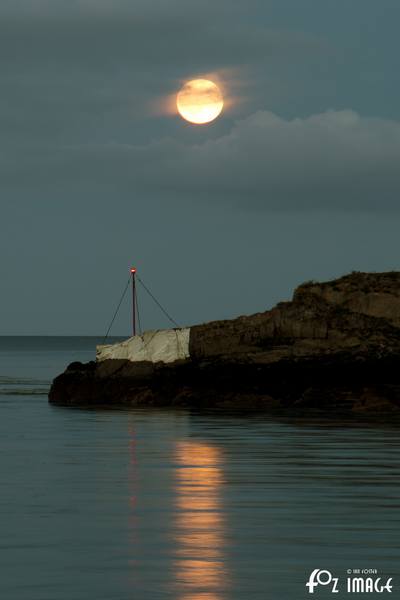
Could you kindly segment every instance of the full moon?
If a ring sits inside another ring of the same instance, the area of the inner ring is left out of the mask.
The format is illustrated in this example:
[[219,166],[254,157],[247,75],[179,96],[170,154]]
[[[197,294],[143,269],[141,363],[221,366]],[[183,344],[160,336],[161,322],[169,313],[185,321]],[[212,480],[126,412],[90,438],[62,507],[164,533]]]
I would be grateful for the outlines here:
[[218,117],[222,110],[224,105],[222,93],[217,85],[212,81],[205,79],[195,79],[187,82],[177,94],[177,108],[180,115],[186,120],[195,124],[203,124],[211,122]]

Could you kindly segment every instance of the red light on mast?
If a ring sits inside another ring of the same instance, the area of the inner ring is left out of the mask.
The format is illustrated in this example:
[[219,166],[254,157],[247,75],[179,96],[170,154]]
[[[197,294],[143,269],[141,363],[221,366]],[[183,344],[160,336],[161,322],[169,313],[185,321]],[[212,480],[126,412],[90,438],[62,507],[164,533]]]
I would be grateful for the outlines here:
[[136,273],[137,269],[136,271],[136,268],[131,268],[131,272],[132,274]]

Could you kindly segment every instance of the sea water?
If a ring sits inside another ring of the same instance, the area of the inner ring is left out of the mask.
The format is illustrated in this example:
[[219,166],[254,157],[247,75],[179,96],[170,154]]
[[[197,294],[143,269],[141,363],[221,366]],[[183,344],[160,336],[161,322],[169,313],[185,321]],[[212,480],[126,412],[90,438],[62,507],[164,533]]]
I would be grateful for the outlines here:
[[400,586],[399,548],[400,532],[400,430],[396,424],[377,425],[353,420],[338,422],[315,417],[301,420],[275,416],[213,413],[203,414],[182,410],[86,410],[49,406],[46,395],[52,378],[74,360],[92,360],[98,338],[0,338],[1,477],[0,510],[0,598],[6,600],[281,600],[334,597],[331,586],[318,586],[311,597],[306,586],[314,569],[327,570],[337,580],[342,597],[351,596],[346,590],[347,573],[365,569],[374,577],[393,578],[393,593],[367,593],[368,598],[398,597]]

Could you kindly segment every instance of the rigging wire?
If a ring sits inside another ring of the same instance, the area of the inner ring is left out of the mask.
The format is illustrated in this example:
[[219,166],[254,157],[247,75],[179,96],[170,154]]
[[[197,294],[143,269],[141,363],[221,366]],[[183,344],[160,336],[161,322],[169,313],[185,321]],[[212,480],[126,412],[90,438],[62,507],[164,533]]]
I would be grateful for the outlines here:
[[[160,309],[167,318],[175,327],[180,328],[180,326],[169,314],[136,273],[136,278],[145,290]],[[121,296],[116,309],[112,318],[111,322],[103,339],[102,344],[106,341],[118,313],[127,291],[129,286],[131,282],[131,277],[129,277],[124,290]],[[135,302],[137,314],[139,329],[139,334],[142,335],[142,330],[139,309],[137,289],[135,285]],[[156,330],[151,339],[145,344],[145,348],[149,344],[158,331]]]
[[106,334],[103,339],[102,343],[103,345],[108,336],[114,322],[119,310],[126,293],[130,284],[131,280],[130,276],[129,278],[126,285],[118,304]]
[[136,275],[137,279],[146,291],[161,310],[164,314],[169,320],[172,323],[178,328],[180,328],[180,326],[168,313],[147,287],[138,275]]

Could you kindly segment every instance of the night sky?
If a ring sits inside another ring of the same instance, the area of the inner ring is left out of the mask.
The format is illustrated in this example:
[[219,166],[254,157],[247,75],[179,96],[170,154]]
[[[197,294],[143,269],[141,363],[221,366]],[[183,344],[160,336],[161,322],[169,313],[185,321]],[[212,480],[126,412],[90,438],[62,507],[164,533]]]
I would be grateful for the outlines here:
[[[178,322],[183,325],[266,310],[278,301],[289,299],[294,286],[307,279],[330,279],[354,270],[399,270],[400,126],[399,39],[400,3],[396,0],[249,0],[245,2],[174,0],[2,0],[0,7],[0,165],[1,211],[0,230],[1,308],[0,335],[47,334],[104,334],[133,264],[142,278]],[[222,116],[210,125],[194,126],[167,110],[168,100],[189,79],[206,75],[220,80],[229,103]],[[144,328],[169,327],[169,323],[139,288],[140,306]],[[129,303],[127,298],[112,333],[130,334]]]

